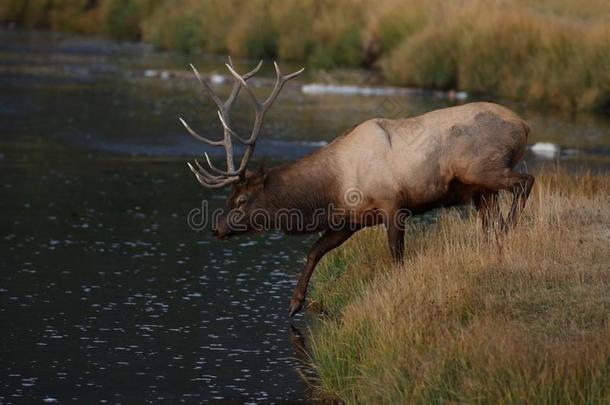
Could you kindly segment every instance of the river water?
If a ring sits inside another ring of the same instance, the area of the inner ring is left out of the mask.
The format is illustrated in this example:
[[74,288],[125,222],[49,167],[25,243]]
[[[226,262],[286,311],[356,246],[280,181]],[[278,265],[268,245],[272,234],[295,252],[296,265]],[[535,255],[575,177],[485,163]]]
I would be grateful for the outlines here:
[[[218,242],[211,238],[209,229],[193,230],[187,225],[187,215],[207,200],[211,209],[222,205],[227,192],[202,190],[184,163],[206,151],[218,154],[189,137],[176,119],[180,115],[203,134],[214,136],[221,133],[214,110],[186,68],[191,61],[203,71],[224,74],[222,58],[155,52],[145,46],[37,32],[0,31],[0,225],[0,326],[0,403],[187,402],[195,403],[209,401],[290,403],[307,401],[306,386],[299,377],[289,334],[288,303],[311,238],[270,234]],[[275,162],[301,157],[366,118],[407,116],[454,104],[448,98],[429,93],[409,96],[381,96],[304,94],[299,86],[313,79],[305,74],[300,83],[287,86],[267,117],[256,154]],[[508,104],[533,125],[532,142],[552,142],[560,146],[554,156],[527,154],[529,167],[555,163],[606,170],[610,165],[610,120],[602,115],[562,116]],[[232,114],[236,126],[243,134],[249,128],[252,113],[245,98]],[[215,89],[224,96],[231,88],[217,76]],[[270,80],[255,81],[258,93],[269,91]],[[308,322],[299,314],[293,324],[305,330]],[[235,62],[241,72],[254,65],[246,61]],[[269,65],[259,75],[272,79],[273,71]],[[283,64],[286,73],[298,67]]]

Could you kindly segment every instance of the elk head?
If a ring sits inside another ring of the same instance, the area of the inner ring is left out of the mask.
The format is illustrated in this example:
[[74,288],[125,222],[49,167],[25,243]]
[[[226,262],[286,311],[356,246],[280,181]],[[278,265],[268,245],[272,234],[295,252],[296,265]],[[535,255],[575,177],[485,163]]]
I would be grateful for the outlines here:
[[[256,74],[262,65],[262,61],[251,71],[243,75],[237,74],[230,58],[226,66],[233,77],[233,87],[229,96],[224,102],[215,94],[207,80],[201,76],[195,67],[191,65],[193,71],[206,93],[217,106],[219,119],[224,130],[224,137],[219,140],[210,140],[198,134],[180,117],[180,121],[191,135],[197,139],[211,146],[224,148],[226,160],[226,170],[217,168],[212,162],[208,154],[204,153],[206,162],[208,167],[206,168],[195,159],[195,166],[188,162],[189,167],[203,187],[211,189],[217,189],[232,185],[233,191],[227,200],[226,209],[216,220],[213,226],[213,233],[217,238],[222,239],[237,233],[247,232],[257,228],[252,222],[252,213],[258,209],[265,207],[265,197],[264,192],[265,174],[263,170],[255,172],[249,171],[246,167],[254,151],[257,139],[262,127],[265,114],[277,98],[282,88],[287,81],[302,73],[304,69],[287,75],[281,74],[278,64],[274,62],[276,74],[276,81],[272,91],[265,101],[261,102],[257,99],[246,81]],[[254,106],[255,118],[250,136],[246,138],[240,136],[231,128],[230,111],[242,87],[245,88],[248,96]],[[234,162],[233,140],[245,145],[245,150],[236,169]]]

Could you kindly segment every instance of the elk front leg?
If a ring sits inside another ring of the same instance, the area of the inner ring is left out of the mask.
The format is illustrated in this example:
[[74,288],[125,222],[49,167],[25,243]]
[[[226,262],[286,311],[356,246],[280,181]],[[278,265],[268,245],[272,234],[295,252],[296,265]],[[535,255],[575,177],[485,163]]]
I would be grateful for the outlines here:
[[309,281],[318,262],[327,252],[339,246],[355,233],[356,229],[343,229],[341,230],[327,230],[314,244],[309,251],[306,264],[303,272],[300,277],[292,296],[289,313],[290,318],[301,310],[304,301]]
[[386,220],[386,227],[389,247],[392,258],[395,264],[399,264],[403,263],[404,255],[405,220],[407,219],[399,216],[396,211],[396,213]]

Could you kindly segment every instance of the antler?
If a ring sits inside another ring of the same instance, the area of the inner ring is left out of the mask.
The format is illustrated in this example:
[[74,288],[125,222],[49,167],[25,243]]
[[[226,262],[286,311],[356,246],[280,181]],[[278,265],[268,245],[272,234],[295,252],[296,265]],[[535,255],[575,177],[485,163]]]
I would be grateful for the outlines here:
[[[220,188],[243,179],[247,164],[254,151],[256,141],[261,129],[265,114],[276,99],[285,83],[303,72],[304,68],[296,72],[282,76],[277,62],[274,62],[276,74],[276,80],[273,90],[264,102],[260,103],[246,81],[257,73],[262,65],[262,59],[254,69],[242,76],[235,71],[230,56],[227,66],[234,79],[232,91],[226,101],[222,102],[211,88],[207,80],[203,79],[195,67],[190,65],[192,69],[208,95],[216,105],[218,109],[218,116],[223,127],[224,133],[223,139],[215,141],[206,138],[198,134],[180,117],[179,120],[193,137],[211,146],[224,147],[226,156],[227,170],[219,169],[213,165],[207,153],[205,153],[205,159],[212,173],[205,169],[195,159],[196,168],[190,163],[186,163],[202,185],[208,188]],[[255,118],[251,134],[247,139],[239,136],[230,126],[230,111],[243,85],[255,107]],[[236,170],[234,164],[232,138],[246,146],[245,151]]]

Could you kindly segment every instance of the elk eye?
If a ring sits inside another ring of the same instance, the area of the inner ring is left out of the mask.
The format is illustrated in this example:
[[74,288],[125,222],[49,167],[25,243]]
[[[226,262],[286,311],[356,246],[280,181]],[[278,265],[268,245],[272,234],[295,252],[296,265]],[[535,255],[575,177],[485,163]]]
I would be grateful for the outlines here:
[[240,196],[242,197],[239,197],[238,201],[238,205],[242,205],[246,203],[246,201],[247,201],[245,196]]

